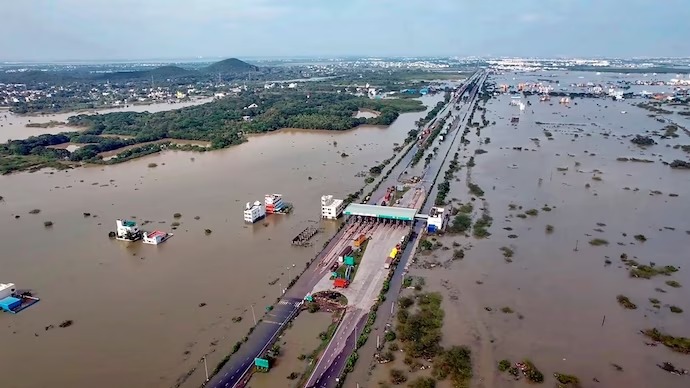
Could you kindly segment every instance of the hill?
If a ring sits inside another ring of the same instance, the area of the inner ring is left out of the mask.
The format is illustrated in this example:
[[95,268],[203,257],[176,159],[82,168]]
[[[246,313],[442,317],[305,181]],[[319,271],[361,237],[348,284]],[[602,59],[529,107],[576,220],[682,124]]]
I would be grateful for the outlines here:
[[212,64],[202,69],[202,71],[210,73],[219,73],[223,74],[230,73],[241,73],[254,72],[259,70],[258,67],[247,63],[236,58],[230,58]]

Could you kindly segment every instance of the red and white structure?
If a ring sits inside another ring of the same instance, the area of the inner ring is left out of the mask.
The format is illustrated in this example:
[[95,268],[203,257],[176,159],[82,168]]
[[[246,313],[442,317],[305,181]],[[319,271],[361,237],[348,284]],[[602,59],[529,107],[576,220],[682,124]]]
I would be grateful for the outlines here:
[[265,209],[266,214],[273,214],[281,210],[284,206],[283,200],[281,194],[267,194],[264,201]]

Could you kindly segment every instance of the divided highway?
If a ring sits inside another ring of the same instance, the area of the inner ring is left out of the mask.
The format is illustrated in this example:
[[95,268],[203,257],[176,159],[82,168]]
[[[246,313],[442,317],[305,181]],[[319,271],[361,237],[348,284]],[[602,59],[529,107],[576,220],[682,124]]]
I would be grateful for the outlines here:
[[[357,337],[366,324],[368,312],[367,310],[355,324],[356,330],[352,327],[344,328],[342,323],[328,347],[321,356],[306,386],[308,388],[331,388],[337,385],[337,380],[344,370],[349,355],[354,351]],[[461,98],[467,93],[469,97],[459,113],[465,114],[449,132],[452,136],[452,140],[439,143],[440,152],[425,170],[422,182],[428,195],[431,195],[440,171],[451,151],[458,148],[458,134],[462,129],[478,92],[486,78],[485,72],[480,71],[471,76],[461,90],[456,100],[451,100],[447,106],[439,112],[438,118],[444,117],[448,110],[460,102]],[[386,322],[392,310],[391,304],[397,300],[397,295],[401,287],[403,277],[408,260],[413,254],[418,242],[418,237],[422,232],[425,225],[418,223],[413,228],[414,233],[402,255],[391,282],[389,294],[395,292],[395,297],[387,298],[385,303],[379,307],[380,315],[376,318]],[[389,178],[382,183],[379,190],[373,195],[369,203],[374,205],[385,193],[386,188],[398,183],[399,176],[407,169],[418,146],[416,144],[406,156],[407,162],[403,161],[394,169]],[[426,203],[422,210],[427,213],[434,204],[433,197],[427,199]],[[331,344],[346,341],[345,347],[332,347]],[[367,346],[374,346],[372,341],[368,341]]]
[[[241,347],[218,372],[212,376],[205,386],[216,388],[228,388],[242,386],[254,364],[254,358],[260,355],[271,345],[283,326],[297,314],[303,303],[303,299],[325,275],[329,268],[320,264],[324,259],[331,255],[345,233],[349,232],[348,228],[344,228],[333,238],[291,288],[283,296],[273,310],[267,312]],[[333,341],[346,343],[337,354],[330,353],[328,348],[319,361],[328,363],[326,368],[317,366],[315,370],[321,372],[309,379],[314,387],[335,387],[337,377],[342,373],[348,356],[354,349],[356,341],[355,333],[360,331],[365,325],[367,314],[360,318],[353,315],[340,324],[353,325],[359,329],[344,337],[338,337],[338,331]],[[417,143],[371,197],[370,203],[374,203],[384,195],[386,188],[398,183],[398,178],[407,167],[418,148]],[[402,275],[399,276],[415,245],[415,241],[410,241],[396,270],[393,282],[399,283]],[[442,162],[437,165],[433,161],[425,173],[434,180],[437,175],[435,169],[441,168]],[[436,117],[441,118],[458,101],[452,100]],[[434,181],[424,182],[428,194],[433,187]],[[478,72],[473,75],[465,85],[483,75]],[[477,88],[467,102],[471,106]],[[422,226],[418,225],[414,229],[419,235]],[[391,284],[391,289],[399,289],[399,285],[395,286]],[[455,137],[448,143],[455,144]],[[465,87],[461,93],[468,92]],[[428,211],[429,204],[423,208]],[[465,118],[459,122],[465,122]],[[459,131],[460,125],[455,131]]]

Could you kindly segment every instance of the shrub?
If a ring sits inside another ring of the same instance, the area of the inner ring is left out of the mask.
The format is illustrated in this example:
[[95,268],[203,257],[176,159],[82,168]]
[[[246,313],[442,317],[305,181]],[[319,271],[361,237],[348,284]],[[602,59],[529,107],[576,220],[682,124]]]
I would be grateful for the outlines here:
[[589,243],[590,245],[597,246],[608,245],[608,241],[603,239],[597,238],[590,240]]
[[515,312],[509,307],[505,307],[501,308],[501,310],[503,313],[509,314]]
[[449,231],[455,233],[462,233],[467,231],[471,227],[472,221],[471,217],[466,214],[459,214],[455,216],[455,217],[450,227],[449,226]]
[[637,309],[637,306],[633,303],[631,302],[629,298],[623,295],[618,295],[616,299],[620,305],[627,309]]
[[546,233],[551,233],[555,230],[554,229],[553,225],[546,225],[545,229]]
[[513,257],[514,251],[508,247],[504,247],[506,246],[502,247],[499,249],[503,252],[503,256],[507,258]]
[[34,209],[30,211],[29,210],[29,214],[38,214],[42,211],[39,209]]
[[670,311],[674,313],[682,313],[683,311],[682,309],[676,306],[670,306]]
[[681,286],[682,285],[678,282],[673,280],[671,280],[664,282],[669,286],[675,288],[680,288]]
[[391,369],[390,372],[390,380],[393,384],[398,385],[403,383],[407,381],[407,377],[404,372],[404,371],[397,369]]
[[434,361],[434,367],[433,372],[441,380],[449,376],[454,386],[458,387],[466,385],[473,375],[472,367],[471,352],[469,348],[464,346],[454,346],[449,349],[441,353]]
[[53,222],[51,221],[45,221],[44,223],[44,227],[48,228],[53,226]]
[[526,211],[525,210],[525,214],[532,216],[537,216],[538,214],[538,210],[536,209],[530,209]]
[[148,166],[150,168],[154,168],[158,166],[156,163],[149,163]]
[[182,218],[180,217],[183,216],[179,213],[174,213],[173,217],[176,219]]
[[504,372],[508,370],[511,366],[511,362],[509,360],[505,359],[499,361],[498,366],[499,371]]
[[578,378],[576,376],[558,373],[554,373],[554,376],[559,383],[564,384],[570,384],[573,386],[579,386],[580,382]]
[[394,331],[390,330],[386,332],[384,336],[385,340],[391,342],[389,341],[393,341],[396,339],[396,335]]
[[648,239],[643,234],[639,234],[634,236],[635,240],[642,242],[644,242]]
[[206,235],[210,235],[212,232],[212,230],[210,229],[205,229],[205,231],[204,231]]

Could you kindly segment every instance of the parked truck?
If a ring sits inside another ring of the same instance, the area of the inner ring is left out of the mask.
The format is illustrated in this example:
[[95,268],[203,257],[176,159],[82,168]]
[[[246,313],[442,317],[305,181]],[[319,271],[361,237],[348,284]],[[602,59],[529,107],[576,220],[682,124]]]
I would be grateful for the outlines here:
[[334,280],[333,286],[336,288],[347,288],[349,285],[349,281],[345,279],[341,278],[338,278]]
[[342,264],[344,262],[344,258],[345,256],[349,256],[352,252],[353,251],[351,246],[348,245],[342,250],[338,257],[338,262]]

